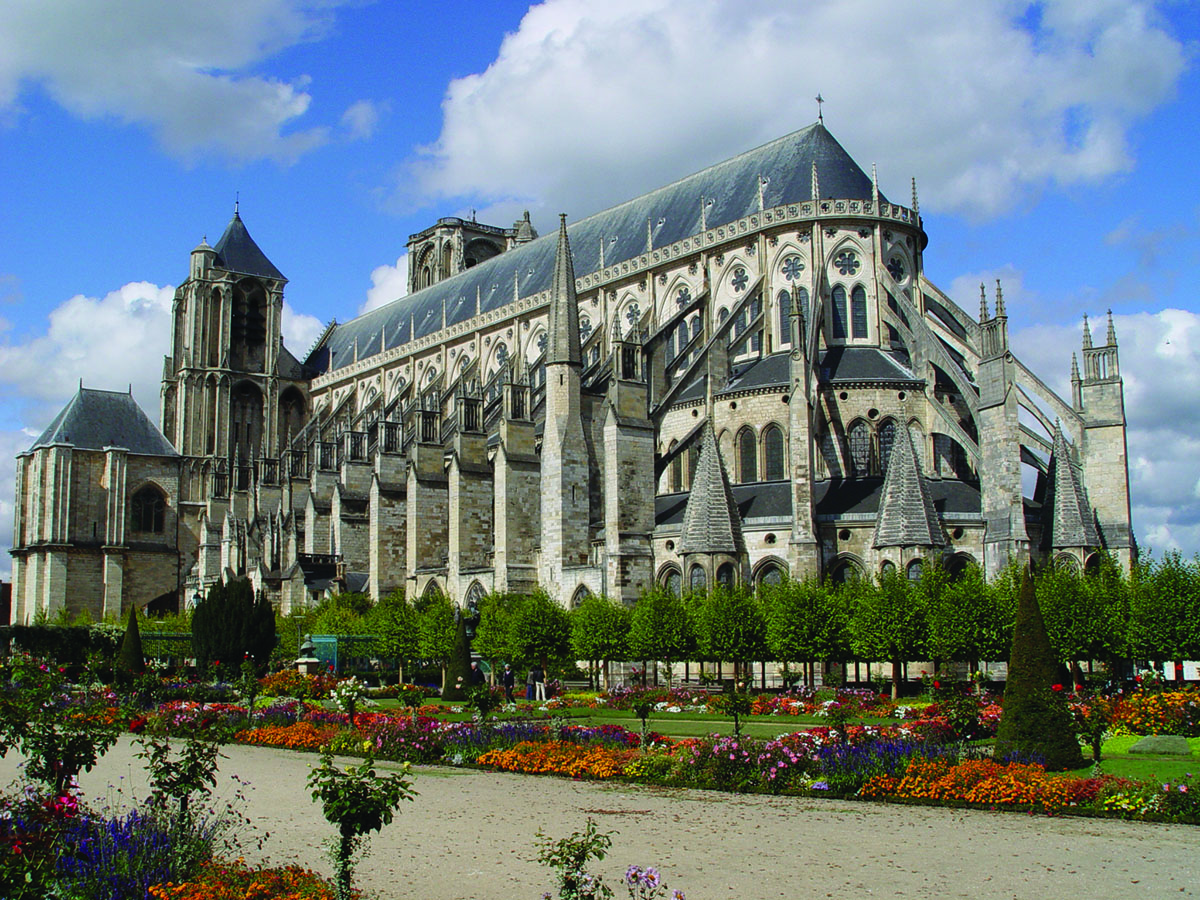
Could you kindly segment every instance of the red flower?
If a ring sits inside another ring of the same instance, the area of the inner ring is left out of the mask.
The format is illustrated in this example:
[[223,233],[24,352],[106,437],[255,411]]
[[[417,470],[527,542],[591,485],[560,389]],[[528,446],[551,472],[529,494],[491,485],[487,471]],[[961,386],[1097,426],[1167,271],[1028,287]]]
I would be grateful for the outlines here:
[[936,689],[940,689],[940,681],[938,680],[934,680],[933,683],[933,687]]
[[1063,684],[1055,684],[1051,686],[1052,691],[1059,692],[1063,691]]
[[129,730],[133,733],[140,733],[145,727],[147,721],[145,717],[139,717],[132,719],[129,725]]

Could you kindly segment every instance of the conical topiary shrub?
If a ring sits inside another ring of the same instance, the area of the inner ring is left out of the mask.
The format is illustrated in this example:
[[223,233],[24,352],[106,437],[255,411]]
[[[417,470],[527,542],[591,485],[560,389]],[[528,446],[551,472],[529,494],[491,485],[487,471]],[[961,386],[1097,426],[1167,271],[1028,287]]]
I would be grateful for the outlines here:
[[126,629],[119,650],[119,667],[121,671],[129,675],[134,676],[143,674],[145,670],[145,662],[144,655],[137,618],[137,606],[131,606]]
[[455,702],[462,702],[467,698],[467,691],[471,686],[469,682],[470,674],[470,643],[466,633],[466,625],[465,616],[460,613],[456,617],[456,627],[454,647],[447,666],[446,682],[442,694],[443,699]]
[[1027,572],[1022,578],[1014,627],[1013,641],[1003,702],[1003,712],[996,739],[995,754],[998,759],[1015,753],[1026,758],[1043,760],[1048,771],[1059,771],[1084,767],[1084,762],[1071,717],[1064,698],[1064,686],[1055,682],[1058,663],[1049,641],[1031,577]]

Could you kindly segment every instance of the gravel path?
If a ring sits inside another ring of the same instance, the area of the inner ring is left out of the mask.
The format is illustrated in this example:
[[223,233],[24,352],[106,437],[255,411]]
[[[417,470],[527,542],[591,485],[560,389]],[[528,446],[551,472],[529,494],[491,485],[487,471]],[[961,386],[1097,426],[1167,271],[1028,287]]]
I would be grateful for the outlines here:
[[[669,887],[683,889],[690,900],[793,898],[858,898],[898,897],[1044,900],[1200,897],[1200,828],[1097,820],[666,789],[422,766],[416,773],[417,800],[405,804],[393,824],[371,838],[371,854],[361,862],[355,882],[381,900],[535,900],[554,885],[549,872],[535,862],[534,835],[540,829],[556,839],[582,829],[589,815],[614,836],[611,853],[599,869],[614,886],[629,864],[657,865]],[[333,832],[304,786],[316,756],[282,750],[230,746],[220,770],[249,782],[247,810],[259,835],[269,833],[260,850],[246,850],[246,858],[299,863],[329,874],[323,843]],[[130,743],[122,742],[82,782],[86,796],[144,794],[144,779]],[[0,759],[0,785],[15,777],[17,758]],[[229,797],[235,786],[223,776],[220,790]]]

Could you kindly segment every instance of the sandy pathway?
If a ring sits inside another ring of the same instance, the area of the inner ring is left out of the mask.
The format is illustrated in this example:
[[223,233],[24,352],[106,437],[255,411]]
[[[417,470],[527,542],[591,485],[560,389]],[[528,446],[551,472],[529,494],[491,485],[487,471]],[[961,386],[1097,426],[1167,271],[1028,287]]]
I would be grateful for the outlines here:
[[[589,815],[614,836],[611,854],[599,870],[614,884],[629,864],[657,865],[670,887],[683,889],[690,900],[793,898],[866,898],[889,897],[1125,900],[1131,898],[1200,897],[1200,828],[820,800],[741,795],[584,782],[444,768],[420,768],[416,775],[417,801],[405,804],[396,822],[371,839],[371,855],[360,864],[357,882],[383,900],[535,900],[554,885],[548,871],[536,863],[533,837],[539,828],[556,839],[581,829]],[[323,843],[332,833],[304,785],[315,756],[290,751],[232,746],[221,769],[250,783],[248,811],[259,833],[270,832],[262,851],[273,862],[295,861],[328,873]],[[105,796],[111,784],[140,795],[144,781],[130,744],[122,742],[82,782],[88,797]],[[13,779],[17,760],[14,753],[0,762],[0,784]],[[233,786],[223,777],[221,790],[228,796]]]

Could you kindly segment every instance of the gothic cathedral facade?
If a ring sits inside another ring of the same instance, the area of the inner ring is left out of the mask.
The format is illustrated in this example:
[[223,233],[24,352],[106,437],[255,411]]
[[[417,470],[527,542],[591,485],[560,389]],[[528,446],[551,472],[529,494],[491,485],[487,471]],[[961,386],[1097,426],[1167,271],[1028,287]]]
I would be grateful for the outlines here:
[[933,558],[955,571],[976,564],[991,576],[1013,561],[1049,560],[1086,569],[1105,551],[1128,567],[1136,552],[1130,521],[1123,389],[1111,316],[1101,344],[1085,322],[1080,357],[1071,356],[1071,397],[1062,399],[1012,353],[1000,284],[972,318],[925,277],[923,231],[915,187],[908,207],[890,201],[820,122],[754,150],[540,237],[527,216],[507,229],[449,217],[409,239],[409,295],[342,324],[333,321],[302,360],[282,346],[283,277],[250,236],[237,212],[217,245],[194,248],[187,280],[177,289],[157,430],[129,396],[83,388],[17,463],[13,620],[85,609],[100,615],[149,604],[171,609],[218,580],[245,574],[286,612],[331,591],[445,593],[461,604],[492,591],[543,589],[565,606],[597,593],[631,603],[652,583],[679,591],[792,577],[869,577],[890,568],[911,573]]

